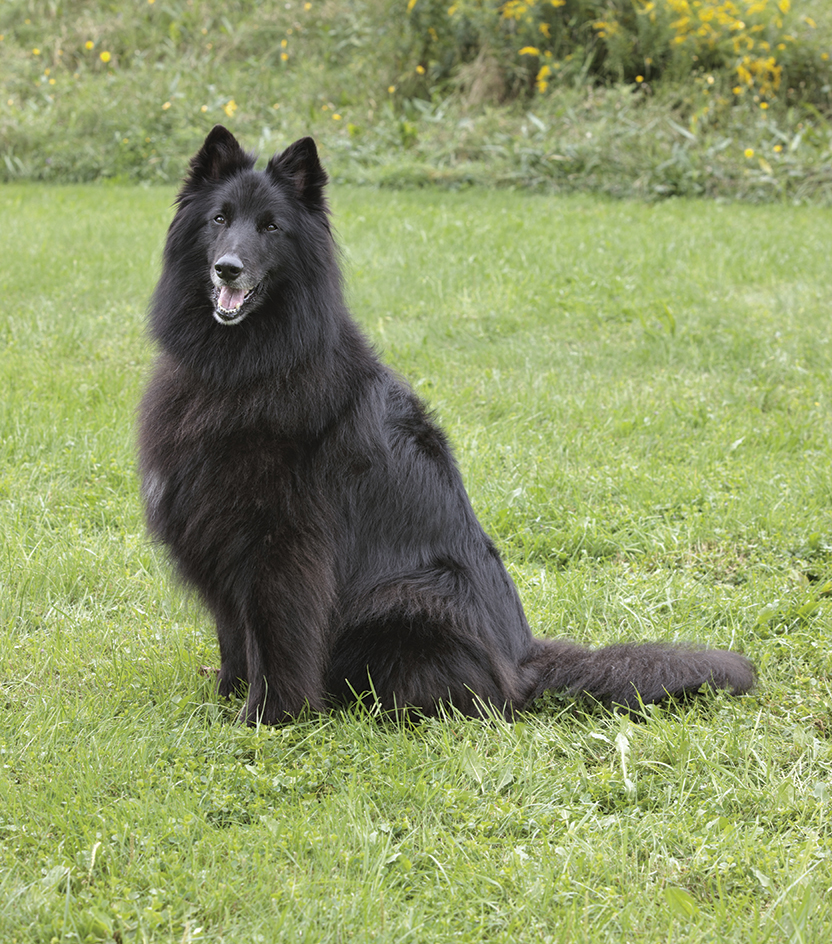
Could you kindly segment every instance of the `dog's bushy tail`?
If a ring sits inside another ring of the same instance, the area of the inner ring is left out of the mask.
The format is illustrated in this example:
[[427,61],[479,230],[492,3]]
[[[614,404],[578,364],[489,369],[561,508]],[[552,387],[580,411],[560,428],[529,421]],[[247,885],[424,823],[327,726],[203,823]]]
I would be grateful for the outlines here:
[[528,666],[531,671],[532,690],[526,704],[547,690],[563,691],[576,696],[587,695],[606,705],[634,709],[669,697],[696,693],[703,685],[727,689],[734,695],[744,694],[752,688],[756,679],[755,667],[747,658],[733,651],[706,649],[666,643],[620,644],[592,650],[567,641],[538,639],[538,650]]

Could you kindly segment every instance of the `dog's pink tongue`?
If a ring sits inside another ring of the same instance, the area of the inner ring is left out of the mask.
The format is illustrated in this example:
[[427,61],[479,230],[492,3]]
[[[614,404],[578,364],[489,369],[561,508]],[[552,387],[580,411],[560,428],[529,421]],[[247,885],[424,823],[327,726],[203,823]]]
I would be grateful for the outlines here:
[[243,290],[233,288],[223,285],[220,289],[218,302],[220,307],[227,311],[234,311],[242,305],[245,298],[245,294]]

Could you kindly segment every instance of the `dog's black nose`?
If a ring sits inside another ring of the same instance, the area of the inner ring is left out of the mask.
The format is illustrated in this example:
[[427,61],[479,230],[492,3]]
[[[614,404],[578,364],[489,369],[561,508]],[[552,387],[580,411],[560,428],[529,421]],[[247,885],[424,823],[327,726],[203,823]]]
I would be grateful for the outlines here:
[[218,259],[214,264],[214,268],[218,276],[226,283],[232,282],[239,277],[244,267],[242,262],[239,258],[232,254],[227,254]]

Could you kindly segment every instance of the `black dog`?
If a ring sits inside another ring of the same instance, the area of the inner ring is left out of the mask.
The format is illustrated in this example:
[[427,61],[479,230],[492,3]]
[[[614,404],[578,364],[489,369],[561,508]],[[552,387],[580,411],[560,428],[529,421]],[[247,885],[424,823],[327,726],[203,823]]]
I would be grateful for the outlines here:
[[154,296],[150,324],[162,351],[140,410],[141,471],[150,532],[169,546],[184,578],[198,589],[216,619],[221,657],[219,691],[225,696],[247,683],[246,721],[272,723],[372,692],[387,711],[410,707],[429,715],[444,701],[469,714],[522,709],[547,689],[559,689],[630,707],[711,685],[746,693],[755,681],[753,665],[738,653],[655,644],[617,645],[594,651],[567,641],[533,638],[512,580],[475,516],[447,441],[411,390],[379,362],[347,310],[324,196],[326,178],[311,138],[300,139],[258,171],[231,133],[218,125],[191,162],[165,246],[163,273]]

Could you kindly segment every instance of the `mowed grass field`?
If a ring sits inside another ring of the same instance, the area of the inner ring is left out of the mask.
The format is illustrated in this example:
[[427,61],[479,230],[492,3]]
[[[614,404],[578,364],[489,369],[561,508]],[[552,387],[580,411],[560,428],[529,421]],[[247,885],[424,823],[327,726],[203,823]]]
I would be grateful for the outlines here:
[[603,942],[822,942],[832,936],[832,506],[830,332],[832,219],[826,209],[677,202],[656,205],[478,190],[454,193],[334,189],[333,203],[352,307],[386,360],[410,380],[451,434],[476,511],[503,551],[536,632],[600,644],[626,639],[683,639],[740,648],[760,666],[758,691],[740,700],[721,695],[652,709],[639,721],[553,696],[516,724],[449,718],[408,729],[359,713],[335,713],[274,729],[247,729],[233,723],[239,703],[219,701],[202,667],[219,664],[212,624],[173,580],[163,554],[145,537],[135,469],[133,421],[153,353],[142,328],[174,195],[165,188],[14,186],[0,188],[0,534],[0,939],[6,944],[53,942]]

